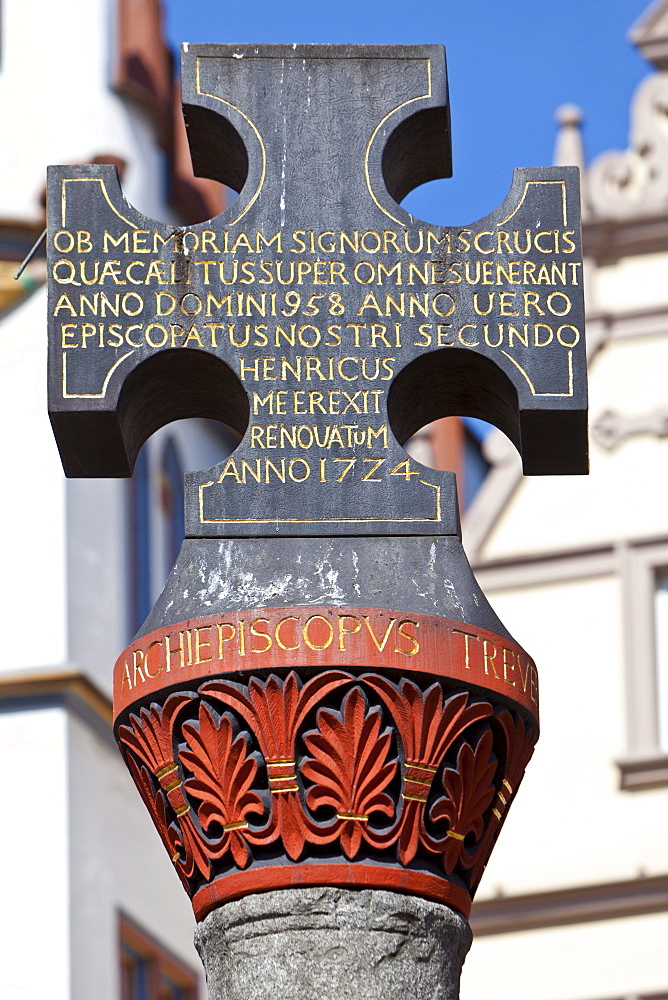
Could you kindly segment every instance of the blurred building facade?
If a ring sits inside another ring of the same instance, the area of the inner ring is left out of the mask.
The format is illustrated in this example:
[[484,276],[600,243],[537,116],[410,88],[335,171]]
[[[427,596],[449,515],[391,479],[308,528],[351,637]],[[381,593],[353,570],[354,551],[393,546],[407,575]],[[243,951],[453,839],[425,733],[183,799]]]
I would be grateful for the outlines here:
[[629,147],[585,165],[578,108],[561,107],[555,162],[581,166],[591,430],[591,476],[522,479],[515,451],[497,431],[482,446],[491,468],[467,515],[463,539],[478,579],[504,624],[536,659],[540,675],[542,734],[519,795],[487,869],[472,915],[475,940],[464,970],[462,1000],[493,996],[498,1000],[664,1000],[668,995],[668,503],[668,12],[668,1],[653,4],[631,32],[631,39],[652,66],[631,101]]
[[[170,53],[162,40],[160,0],[61,0],[58,4],[2,0],[0,215],[0,396],[3,412],[3,641],[0,645],[0,740],[15,819],[0,835],[6,861],[0,995],[25,1000],[191,1000],[195,988],[205,995],[192,938],[192,910],[110,737],[111,663],[148,612],[181,542],[182,472],[214,464],[231,442],[205,421],[164,428],[143,448],[134,481],[64,480],[46,413],[44,265],[37,259],[18,284],[11,275],[43,228],[42,195],[46,163],[110,161],[120,165],[126,198],[148,216],[175,222],[199,222],[222,209],[221,188],[191,178]],[[538,662],[542,687],[542,738],[482,884],[472,919],[476,937],[464,974],[462,1000],[665,1000],[668,996],[668,846],[668,393],[664,373],[668,368],[668,0],[663,0],[641,20],[633,39],[654,66],[632,101],[630,148],[585,166],[577,109],[562,109],[556,160],[582,166],[592,430],[590,478],[522,479],[517,454],[500,433],[481,438],[476,425],[453,421],[426,428],[410,446],[416,460],[459,471],[466,547],[477,576],[504,623]]]
[[118,166],[127,198],[148,216],[175,223],[202,221],[223,209],[223,187],[192,177],[171,54],[163,39],[160,0],[61,0],[57,3],[2,0],[0,74],[1,155],[0,160],[0,370],[3,555],[2,605],[3,641],[0,653],[0,752],[7,763],[7,792],[13,817],[0,831],[5,904],[0,913],[0,996],[20,1000],[120,1000],[189,1000],[204,993],[200,963],[192,944],[193,914],[118,753],[111,734],[111,667],[164,583],[182,532],[182,479],[187,455],[199,469],[218,460],[224,443],[210,424],[165,427],[144,447],[135,481],[64,480],[46,410],[46,302],[44,260],[38,255],[18,283],[13,273],[44,227],[45,166],[50,163],[111,162]]

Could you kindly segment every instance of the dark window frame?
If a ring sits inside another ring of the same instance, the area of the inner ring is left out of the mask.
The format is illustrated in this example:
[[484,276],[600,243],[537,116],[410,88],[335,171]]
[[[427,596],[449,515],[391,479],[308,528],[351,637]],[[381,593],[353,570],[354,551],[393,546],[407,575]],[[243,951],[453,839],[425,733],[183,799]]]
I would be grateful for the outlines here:
[[[125,914],[119,912],[118,934],[120,981],[120,1000],[198,1000],[198,977],[195,972]],[[143,981],[138,990],[136,977],[130,981],[139,966],[143,967]],[[175,987],[176,991],[170,990],[170,986]]]
[[668,539],[659,539],[633,543],[627,541],[618,545],[621,578],[626,670],[625,702],[627,719],[627,752],[617,763],[620,773],[621,789],[628,791],[639,791],[668,786],[668,753],[660,741],[658,702],[658,666],[656,640],[655,595],[658,573],[668,569]]

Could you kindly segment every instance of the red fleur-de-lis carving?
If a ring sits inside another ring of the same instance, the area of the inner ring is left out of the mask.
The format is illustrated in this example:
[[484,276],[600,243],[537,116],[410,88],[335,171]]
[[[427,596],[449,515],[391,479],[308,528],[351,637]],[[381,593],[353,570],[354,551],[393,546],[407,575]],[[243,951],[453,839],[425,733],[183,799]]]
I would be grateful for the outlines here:
[[481,878],[494,845],[502,827],[511,800],[514,796],[523,777],[525,769],[533,753],[537,739],[537,733],[519,716],[516,720],[508,710],[497,711],[493,721],[502,734],[505,751],[505,765],[502,779],[493,805],[492,816],[483,840],[475,851],[472,861],[474,861],[471,878],[471,893],[473,894]]
[[[119,741],[134,779],[185,888],[200,902],[226,874],[243,869],[252,873],[283,855],[283,863],[298,862],[307,851],[306,864],[323,857],[322,847],[339,841],[340,864],[355,866],[366,846],[381,866],[433,864],[434,855],[442,859],[443,878],[474,892],[536,741],[535,729],[515,711],[493,707],[468,691],[433,682],[424,692],[412,679],[391,680],[383,675],[330,669],[302,681],[297,672],[247,680],[211,679],[200,686],[197,697],[189,691],[168,695],[163,708],[155,703],[140,709],[118,728]],[[308,755],[297,768],[296,756],[302,747]]]
[[210,863],[203,849],[201,833],[197,828],[190,814],[190,805],[184,793],[183,782],[174,753],[174,731],[180,710],[196,696],[189,694],[174,694],[169,696],[162,708],[154,704],[141,708],[139,716],[130,715],[130,726],[119,726],[118,737],[125,747],[135,752],[158,781],[177,818],[185,859],[171,859],[182,867],[183,873],[189,878],[197,868],[207,878],[211,871]]
[[242,686],[230,681],[221,680],[205,684],[201,690],[203,694],[210,694],[235,710],[255,729],[265,760],[284,759],[294,751],[294,744],[297,731],[304,718],[315,705],[337,687],[349,680],[351,676],[340,671],[325,671],[303,684],[293,670],[284,681],[273,674],[263,682],[253,677],[248,685],[247,692]]
[[124,754],[125,759],[136,786],[147,808],[164,846],[168,853],[185,888],[189,889],[186,877],[181,866],[177,863],[183,846],[177,826],[169,823],[167,819],[165,798],[161,792],[155,790],[148,771],[145,766],[138,766],[131,754]]
[[390,729],[381,732],[381,713],[377,708],[367,712],[367,700],[359,687],[355,687],[345,696],[340,713],[329,709],[320,709],[317,714],[318,730],[304,734],[304,741],[313,758],[306,761],[301,768],[303,776],[314,783],[306,795],[307,804],[314,811],[324,806],[333,807],[340,822],[340,840],[344,852],[351,861],[358,852],[363,838],[367,839],[367,825],[372,814],[378,812],[392,818],[395,804],[384,790],[394,777],[397,767],[396,761],[387,761],[391,738]]
[[198,726],[187,722],[182,728],[189,749],[180,751],[180,760],[192,773],[193,777],[186,779],[185,788],[189,794],[201,800],[197,815],[201,825],[207,833],[215,823],[222,827],[222,835],[216,843],[205,842],[204,850],[212,858],[220,858],[229,850],[238,866],[244,869],[252,857],[243,833],[248,827],[247,815],[252,814],[263,815],[265,808],[259,795],[250,790],[257,772],[257,761],[254,755],[248,755],[248,741],[243,733],[235,737],[232,721],[223,715],[218,726],[210,709],[200,703]]
[[465,836],[473,834],[476,841],[480,839],[484,826],[484,814],[493,800],[496,791],[493,780],[497,765],[492,753],[493,739],[491,731],[485,730],[474,750],[465,742],[459,750],[456,769],[444,768],[443,785],[447,797],[438,799],[429,812],[433,822],[445,819],[449,826],[446,836],[444,854],[444,865],[446,873],[452,873],[458,864],[471,868],[473,861],[468,858],[464,846]]
[[515,721],[512,715],[506,709],[497,713],[495,721],[500,725],[504,734],[506,749],[506,759],[504,780],[510,784],[509,795],[514,795],[522,779],[527,765],[533,754],[538,735],[529,727],[521,717]]
[[405,678],[395,685],[385,678],[377,675],[365,675],[362,679],[379,693],[390,709],[402,739],[407,761],[435,766],[440,763],[452,742],[467,726],[480,719],[492,714],[492,707],[487,702],[479,702],[469,705],[468,693],[459,693],[444,701],[440,685],[434,682],[424,694],[416,684]]
[[401,816],[398,842],[399,856],[402,864],[408,864],[416,855],[420,842],[431,851],[438,853],[441,848],[428,836],[424,826],[424,810],[434,776],[453,742],[472,724],[492,714],[493,710],[490,704],[483,702],[469,703],[469,695],[465,692],[456,694],[444,700],[440,685],[436,683],[430,686],[424,694],[413,682],[405,678],[397,685],[378,675],[365,675],[363,679],[371,687],[376,690],[391,711],[403,745],[406,761],[402,797],[404,804]]
[[178,715],[183,706],[196,697],[191,694],[173,694],[167,698],[163,706],[153,704],[148,708],[142,706],[138,716],[134,715],[130,716],[130,726],[119,726],[118,738],[139,756],[153,775],[160,778],[160,773],[176,763],[173,746],[173,734]]
[[325,671],[303,684],[293,670],[284,681],[272,674],[265,682],[253,678],[246,689],[234,682],[223,680],[204,685],[201,690],[238,712],[256,735],[266,763],[273,806],[271,819],[265,830],[258,833],[249,833],[248,840],[259,845],[271,843],[280,836],[288,856],[293,860],[298,860],[304,848],[308,824],[299,800],[295,755],[295,741],[298,729],[310,710],[334,689],[350,680],[350,676],[340,671]]

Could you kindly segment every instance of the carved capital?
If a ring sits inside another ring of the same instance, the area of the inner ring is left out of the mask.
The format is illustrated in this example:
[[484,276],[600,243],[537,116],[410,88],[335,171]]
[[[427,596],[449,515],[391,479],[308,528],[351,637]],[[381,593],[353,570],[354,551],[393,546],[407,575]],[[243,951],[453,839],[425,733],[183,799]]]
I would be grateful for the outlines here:
[[405,616],[372,608],[306,608],[257,609],[219,620],[186,621],[145,637],[120,656],[116,669],[116,734],[124,757],[200,920],[220,903],[254,892],[295,886],[324,885],[394,889],[444,903],[468,917],[471,899],[537,739],[537,680],[532,660],[515,644],[484,629],[422,615]]

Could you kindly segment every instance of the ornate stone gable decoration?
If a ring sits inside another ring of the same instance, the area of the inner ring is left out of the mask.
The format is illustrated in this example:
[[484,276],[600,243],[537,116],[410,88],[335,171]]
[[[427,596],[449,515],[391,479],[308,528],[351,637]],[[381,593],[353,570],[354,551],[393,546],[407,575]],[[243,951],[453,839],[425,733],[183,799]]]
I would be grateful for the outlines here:
[[128,476],[142,442],[163,423],[188,416],[216,418],[238,430],[242,443],[219,466],[186,476],[186,540],[162,595],[138,635],[118,659],[113,680],[118,744],[200,921],[229,901],[277,889],[326,886],[404,892],[466,914],[538,736],[538,681],[535,665],[499,621],[477,585],[462,549],[453,473],[430,470],[410,458],[401,445],[426,422],[450,414],[478,416],[498,424],[517,445],[527,474],[587,472],[586,387],[578,186],[575,168],[517,169],[505,202],[479,222],[455,229],[418,221],[397,204],[417,184],[450,174],[449,118],[444,53],[440,47],[184,46],[182,80],[191,151],[197,171],[241,191],[227,212],[201,225],[178,229],[143,217],[124,200],[113,167],[52,167],[49,176],[49,331],[50,415],[66,473],[75,476]]
[[637,88],[632,102],[628,149],[621,151],[611,151],[598,156],[589,169],[587,181],[591,221],[648,219],[665,214],[668,203],[668,170],[666,165],[668,154],[668,7],[664,1],[650,6],[628,35],[641,54],[659,71],[643,79]]

